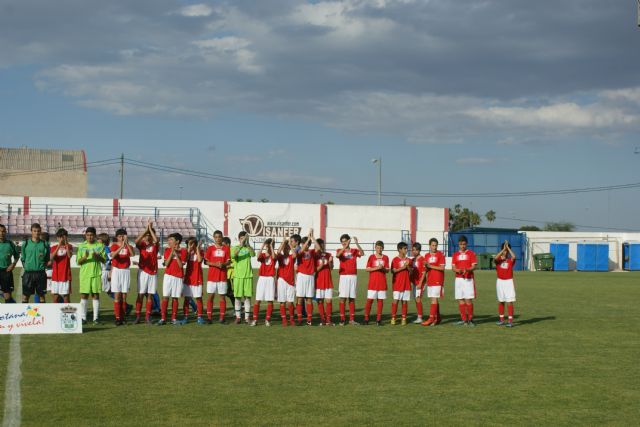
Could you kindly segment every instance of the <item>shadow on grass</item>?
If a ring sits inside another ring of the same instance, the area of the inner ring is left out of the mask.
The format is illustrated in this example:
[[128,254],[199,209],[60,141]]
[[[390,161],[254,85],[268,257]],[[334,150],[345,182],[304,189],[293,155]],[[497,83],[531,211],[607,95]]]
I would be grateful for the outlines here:
[[557,318],[554,316],[548,316],[546,317],[540,317],[528,319],[520,320],[516,322],[519,326],[520,325],[532,324],[540,322],[545,321],[555,320]]
[[83,334],[87,333],[100,332],[109,330],[111,328],[103,326],[99,326],[95,327],[94,326],[90,326],[88,327],[83,327]]

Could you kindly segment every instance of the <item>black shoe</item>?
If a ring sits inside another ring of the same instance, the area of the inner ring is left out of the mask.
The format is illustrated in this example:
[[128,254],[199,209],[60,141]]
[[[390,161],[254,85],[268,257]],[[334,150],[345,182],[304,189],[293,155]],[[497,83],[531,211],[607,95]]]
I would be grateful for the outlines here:
[[366,319],[363,321],[363,325],[369,325],[369,321],[370,320]]
[[376,321],[376,325],[379,326],[383,326],[383,325],[382,321]]
[[219,323],[222,324],[227,324],[226,320],[223,318],[219,320]]
[[116,320],[115,322],[115,326],[121,326],[123,324],[121,320]]

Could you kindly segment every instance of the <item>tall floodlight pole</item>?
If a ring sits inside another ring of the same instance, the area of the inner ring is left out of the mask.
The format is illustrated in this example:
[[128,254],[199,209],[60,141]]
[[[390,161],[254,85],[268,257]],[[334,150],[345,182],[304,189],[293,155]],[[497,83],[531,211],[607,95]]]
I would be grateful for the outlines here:
[[121,156],[120,178],[120,200],[124,199],[123,198],[124,180],[124,155],[122,152]]
[[377,190],[378,200],[378,206],[381,206],[381,201],[382,179],[382,158],[380,155],[380,157],[373,159],[372,158],[372,163],[377,164],[378,166],[378,186]]

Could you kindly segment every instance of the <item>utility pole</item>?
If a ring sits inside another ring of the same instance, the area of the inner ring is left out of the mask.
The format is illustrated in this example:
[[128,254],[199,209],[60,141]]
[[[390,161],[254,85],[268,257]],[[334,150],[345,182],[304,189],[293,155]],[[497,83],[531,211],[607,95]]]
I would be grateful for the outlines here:
[[122,152],[121,156],[120,175],[120,200],[124,199],[123,198],[124,180],[124,155]]
[[378,166],[378,186],[377,190],[378,200],[378,206],[381,206],[381,202],[382,180],[382,158],[380,155],[380,157],[373,159],[372,158],[372,163],[377,164]]

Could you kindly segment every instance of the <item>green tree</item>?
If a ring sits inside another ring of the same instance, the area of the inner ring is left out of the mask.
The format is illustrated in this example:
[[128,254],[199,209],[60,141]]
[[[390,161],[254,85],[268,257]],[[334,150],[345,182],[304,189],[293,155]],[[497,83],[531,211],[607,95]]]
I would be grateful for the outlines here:
[[544,231],[554,231],[569,232],[574,231],[575,227],[574,223],[568,222],[547,222],[544,227]]
[[542,230],[538,227],[533,225],[524,225],[526,226],[521,226],[519,229],[519,231],[540,231]]
[[452,231],[458,231],[464,229],[471,228],[480,224],[481,222],[481,216],[477,213],[467,208],[462,208],[461,204],[456,204],[453,209],[449,209],[449,229]]
[[489,210],[485,215],[485,217],[490,224],[496,220],[496,212],[493,210]]

